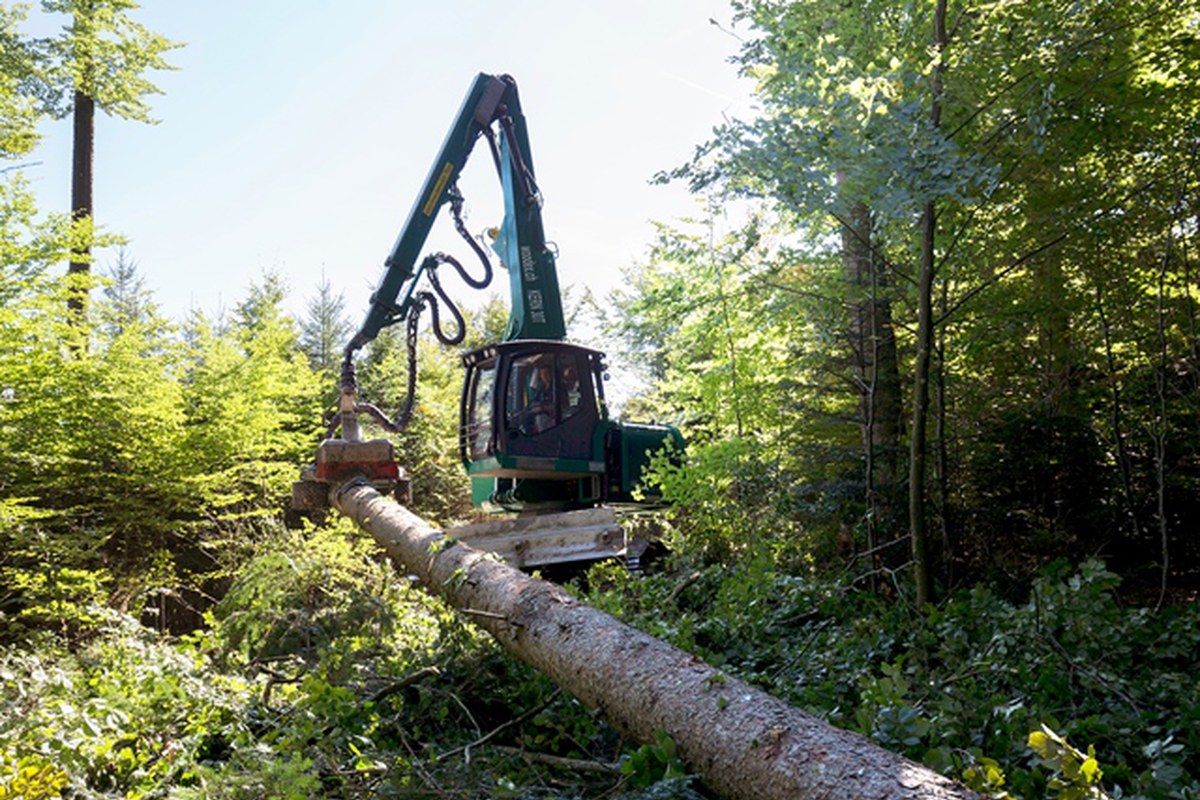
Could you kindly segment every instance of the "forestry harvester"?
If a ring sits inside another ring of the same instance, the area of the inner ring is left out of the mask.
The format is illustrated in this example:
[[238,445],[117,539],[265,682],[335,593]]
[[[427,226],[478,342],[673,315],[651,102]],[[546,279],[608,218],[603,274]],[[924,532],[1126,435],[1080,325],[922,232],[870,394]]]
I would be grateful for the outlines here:
[[[489,285],[492,271],[487,252],[465,229],[457,180],[478,140],[486,139],[503,194],[505,216],[493,232],[491,248],[509,273],[511,312],[504,339],[462,355],[465,374],[459,413],[459,454],[472,483],[472,500],[479,509],[509,514],[446,532],[476,548],[494,551],[519,566],[525,567],[622,555],[632,558],[613,508],[651,506],[661,500],[642,477],[655,450],[681,451],[684,440],[672,425],[624,423],[610,418],[603,392],[604,353],[567,342],[553,249],[547,246],[541,217],[542,199],[534,174],[528,136],[514,79],[481,73],[473,82],[390,253],[363,324],[344,350],[338,410],[315,460],[293,489],[293,508],[307,511],[328,507],[331,487],[365,481],[405,502],[410,486],[388,439],[362,440],[358,417],[367,416],[387,432],[400,432],[410,419],[415,395],[417,328],[420,312],[429,307],[436,337],[450,347],[462,342],[465,332],[462,315],[446,295],[437,277],[437,266],[449,263],[473,289]],[[354,355],[386,327],[403,322],[407,325],[408,396],[395,420],[373,405],[359,402]],[[475,279],[454,257],[438,252],[417,260],[436,217],[448,205],[457,230],[483,264],[483,277]],[[439,298],[458,326],[448,335],[438,321]],[[432,292],[417,286],[426,275]]]

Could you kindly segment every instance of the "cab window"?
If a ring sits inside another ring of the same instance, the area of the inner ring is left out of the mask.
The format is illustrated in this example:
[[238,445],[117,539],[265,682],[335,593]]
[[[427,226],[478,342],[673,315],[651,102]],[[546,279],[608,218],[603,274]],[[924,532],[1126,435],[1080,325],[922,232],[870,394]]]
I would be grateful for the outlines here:
[[472,459],[480,459],[490,454],[493,428],[492,423],[492,411],[496,372],[494,363],[479,366],[475,369],[470,401],[468,425],[466,433],[469,452]]
[[507,425],[510,430],[514,429],[526,435],[537,435],[553,428],[574,416],[583,408],[584,401],[579,374],[578,358],[574,353],[562,354],[533,354],[514,359],[509,367],[507,401]]

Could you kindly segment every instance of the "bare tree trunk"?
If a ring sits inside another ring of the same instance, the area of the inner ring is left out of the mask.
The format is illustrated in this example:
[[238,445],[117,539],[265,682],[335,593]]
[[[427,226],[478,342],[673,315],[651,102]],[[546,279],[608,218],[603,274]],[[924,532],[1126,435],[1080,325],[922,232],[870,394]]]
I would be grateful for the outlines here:
[[879,477],[876,461],[878,452],[876,441],[881,435],[881,426],[877,419],[878,376],[875,368],[877,344],[874,334],[872,306],[876,297],[876,282],[872,280],[870,284],[872,291],[866,300],[857,296],[865,279],[871,275],[871,230],[869,210],[860,202],[853,205],[841,229],[843,266],[858,301],[852,304],[851,332],[857,376],[862,395],[860,403],[864,457],[864,476],[866,513],[867,552],[871,554],[877,568],[880,557],[878,532],[880,509],[876,487]]
[[[71,210],[72,221],[92,221],[93,215],[93,178],[95,105],[91,97],[77,90],[74,97],[73,126],[73,148]],[[73,321],[81,327],[85,327],[87,318],[88,290],[85,284],[73,288],[68,300],[68,310]],[[91,245],[85,245],[80,249],[72,251],[68,273],[73,276],[88,276],[91,268]]]
[[744,436],[743,419],[741,404],[740,380],[738,368],[739,355],[736,340],[731,322],[728,299],[724,285],[723,265],[718,262],[714,239],[716,221],[714,206],[710,200],[706,222],[707,228],[707,254],[713,273],[713,278],[718,294],[729,362],[730,382],[728,395],[731,403],[734,416],[736,436],[740,439]]
[[[1166,444],[1169,425],[1167,403],[1169,352],[1166,331],[1167,327],[1166,286],[1168,270],[1174,255],[1174,227],[1183,222],[1183,211],[1187,194],[1187,183],[1182,181],[1173,205],[1165,234],[1165,240],[1157,277],[1157,308],[1156,331],[1158,350],[1158,363],[1155,376],[1156,404],[1156,418],[1153,432],[1157,502],[1157,513],[1160,541],[1160,594],[1155,607],[1156,612],[1166,601],[1171,564],[1169,528],[1166,512]],[[1191,165],[1195,166],[1195,159],[1200,149],[1194,144],[1190,149]]]
[[[922,217],[922,254],[918,280],[918,313],[917,350],[914,368],[913,422],[910,445],[909,500],[909,524],[917,605],[922,606],[932,598],[932,571],[929,557],[925,494],[926,430],[928,413],[931,352],[934,344],[934,321],[932,313],[932,295],[936,264],[935,259],[936,209],[933,200],[928,200],[925,205]],[[945,68],[943,58],[947,45],[946,18],[946,0],[937,0],[935,11],[935,28],[934,43],[938,56],[931,78],[931,125],[935,130],[940,126],[942,82]]]
[[1110,416],[1123,495],[1127,513],[1133,528],[1135,541],[1141,542],[1142,530],[1138,515],[1137,502],[1134,496],[1130,460],[1125,439],[1120,382],[1113,347],[1111,328],[1105,308],[1101,281],[1097,281],[1095,288],[1097,312],[1103,337],[1108,380],[1112,405]]
[[1168,362],[1168,349],[1166,337],[1165,308],[1165,290],[1166,274],[1171,252],[1171,240],[1169,236],[1161,260],[1157,283],[1157,306],[1156,329],[1158,348],[1158,363],[1155,370],[1155,390],[1156,404],[1155,422],[1152,433],[1153,439],[1157,502],[1157,514],[1160,542],[1160,592],[1155,608],[1156,612],[1166,600],[1170,564],[1169,532],[1166,514],[1166,443],[1168,427],[1166,389]]
[[[951,538],[949,518],[949,457],[946,426],[947,418],[947,381],[946,344],[948,323],[943,322],[937,332],[934,353],[936,360],[934,401],[935,405],[936,486],[937,490],[936,508],[941,536],[941,551],[942,575],[945,586],[953,586],[955,557]],[[942,280],[939,307],[939,319],[945,319],[948,308],[948,281]]]
[[886,292],[887,282],[882,272],[882,264],[875,254],[870,210],[863,202],[853,204],[841,228],[843,267],[857,300],[852,305],[851,331],[855,349],[855,371],[862,392],[861,409],[865,463],[864,476],[867,510],[867,547],[878,567],[883,550],[880,531],[895,531],[897,478],[900,473],[899,457],[903,415],[896,343],[890,300]]
[[863,800],[903,798],[977,798],[975,794],[947,778],[881,748],[861,736],[837,729],[672,647],[576,600],[553,584],[532,578],[484,554],[453,542],[412,513],[365,486],[353,486],[331,494],[334,505],[368,531],[405,570],[489,632],[515,656],[539,670],[590,707],[599,708],[613,725],[638,741],[650,742],[660,729],[672,737],[687,768],[700,775],[708,787],[724,798],[859,798]]
[[917,351],[914,365],[913,418],[910,445],[909,497],[909,524],[912,562],[914,567],[915,601],[919,607],[930,601],[932,593],[932,572],[929,561],[926,504],[926,435],[929,399],[929,380],[933,334],[931,299],[933,276],[933,240],[936,224],[936,214],[933,202],[928,201],[923,214],[923,254],[918,284],[918,310]]
[[1063,267],[1063,259],[1048,254],[1034,262],[1033,276],[1036,294],[1044,308],[1038,318],[1038,333],[1044,360],[1041,378],[1044,408],[1047,415],[1074,413],[1072,395],[1074,388],[1073,366],[1075,361],[1072,350],[1068,290],[1068,280]]

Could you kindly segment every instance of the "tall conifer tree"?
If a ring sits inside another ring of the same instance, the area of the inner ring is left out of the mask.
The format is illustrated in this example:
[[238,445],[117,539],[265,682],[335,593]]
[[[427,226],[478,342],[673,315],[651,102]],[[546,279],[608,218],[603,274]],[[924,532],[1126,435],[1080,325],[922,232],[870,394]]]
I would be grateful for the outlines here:
[[[163,53],[180,45],[150,30],[129,17],[140,6],[131,0],[43,0],[44,11],[68,15],[71,20],[60,36],[42,41],[51,62],[45,94],[48,111],[57,118],[73,115],[73,138],[71,215],[78,228],[79,239],[72,250],[69,273],[84,277],[90,273],[91,234],[94,224],[93,194],[95,113],[97,109],[109,115],[154,124],[145,96],[161,92],[145,75],[148,71],[174,68],[163,58]],[[87,289],[85,280],[72,294],[68,305],[80,325],[86,319]]]

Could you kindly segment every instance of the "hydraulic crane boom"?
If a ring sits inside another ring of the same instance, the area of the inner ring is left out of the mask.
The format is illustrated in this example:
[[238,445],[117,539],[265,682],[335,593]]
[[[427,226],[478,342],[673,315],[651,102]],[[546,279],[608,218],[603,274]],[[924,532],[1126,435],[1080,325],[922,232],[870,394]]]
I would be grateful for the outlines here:
[[[416,386],[417,321],[422,310],[431,307],[434,333],[448,346],[461,343],[465,329],[461,315],[442,289],[436,274],[439,264],[451,264],[472,287],[481,288],[491,280],[491,266],[484,248],[464,229],[457,181],[480,138],[486,140],[499,179],[506,213],[490,245],[509,272],[511,310],[503,340],[463,355],[466,374],[460,410],[460,456],[473,484],[473,501],[481,507],[538,512],[592,509],[601,505],[647,505],[658,499],[642,479],[652,452],[666,445],[682,450],[682,439],[674,427],[619,422],[609,418],[603,394],[604,354],[567,342],[554,252],[547,244],[542,222],[542,198],[533,168],[528,132],[514,79],[480,73],[473,81],[389,254],[363,324],[345,348],[338,415],[319,451],[315,467],[293,493],[297,507],[312,507],[322,488],[356,476],[386,488],[403,483],[388,440],[360,441],[358,415],[367,414],[388,431],[400,431],[408,421]],[[389,325],[408,323],[409,363],[409,399],[394,422],[373,405],[359,403],[353,355]],[[441,253],[419,257],[440,210],[448,204],[459,232],[485,266],[483,278],[471,278],[454,257]],[[458,323],[454,336],[443,333],[438,318],[439,297]],[[417,288],[424,277],[432,285],[433,293]]]
[[457,198],[456,182],[480,137],[487,138],[500,177],[505,204],[505,217],[493,247],[510,271],[512,308],[505,339],[566,339],[566,334],[553,253],[547,248],[541,216],[542,199],[534,177],[525,120],[521,110],[516,84],[511,77],[479,74],[471,86],[385,263],[385,271],[371,299],[368,315],[346,349],[350,354],[374,339],[383,328],[405,320],[415,304],[417,285],[425,271],[436,263],[432,257],[416,262],[441,208]]

